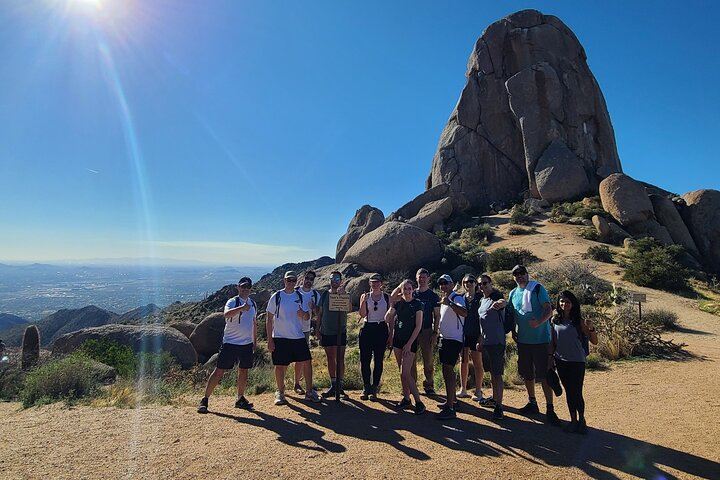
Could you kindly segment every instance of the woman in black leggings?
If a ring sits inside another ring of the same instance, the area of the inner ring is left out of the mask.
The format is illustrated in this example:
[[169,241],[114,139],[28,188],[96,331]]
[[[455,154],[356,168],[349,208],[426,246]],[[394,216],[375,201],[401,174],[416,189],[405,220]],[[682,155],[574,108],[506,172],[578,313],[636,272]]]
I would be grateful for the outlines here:
[[[360,332],[359,339],[361,370],[364,386],[363,392],[360,398],[364,400],[377,400],[383,369],[384,352],[389,345],[389,333],[385,315],[390,306],[389,295],[382,290],[381,275],[375,274],[370,277],[371,291],[362,295],[360,301],[360,316],[363,323]],[[374,357],[374,365],[371,382],[371,361]]]
[[552,333],[554,350],[554,358],[559,376],[565,390],[571,421],[565,428],[565,432],[587,434],[587,427],[584,415],[585,405],[582,393],[585,371],[585,363],[587,352],[588,341],[597,344],[597,334],[594,326],[591,321],[582,318],[579,301],[571,291],[563,291],[560,295],[552,321],[553,327]]

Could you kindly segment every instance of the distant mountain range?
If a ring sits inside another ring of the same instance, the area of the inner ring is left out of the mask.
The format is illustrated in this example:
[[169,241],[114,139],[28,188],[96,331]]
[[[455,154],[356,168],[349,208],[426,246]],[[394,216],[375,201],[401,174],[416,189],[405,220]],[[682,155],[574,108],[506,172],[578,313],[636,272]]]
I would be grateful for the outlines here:
[[14,326],[27,324],[28,321],[25,319],[15,315],[6,313],[0,313],[0,331],[1,331]]

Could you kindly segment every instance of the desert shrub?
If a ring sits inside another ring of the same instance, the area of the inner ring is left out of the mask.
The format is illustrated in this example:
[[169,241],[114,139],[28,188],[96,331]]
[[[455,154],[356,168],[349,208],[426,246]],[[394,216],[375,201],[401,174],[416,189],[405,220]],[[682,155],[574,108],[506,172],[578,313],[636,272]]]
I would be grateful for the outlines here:
[[503,292],[507,295],[516,285],[516,283],[511,273],[506,271],[500,271],[498,272],[492,273],[491,277],[494,287],[499,290]]
[[708,300],[704,300],[699,302],[699,310],[716,315],[720,316],[720,302],[716,301]]
[[488,223],[484,223],[473,227],[467,228],[462,230],[458,239],[462,246],[476,244],[485,244],[485,245],[491,241],[495,233],[495,229]]
[[169,352],[141,352],[136,355],[136,363],[135,376],[138,378],[161,378],[165,376],[174,369],[178,369],[179,367],[174,357]]
[[607,263],[614,263],[612,253],[608,247],[604,245],[595,245],[588,248],[587,253],[583,255],[584,258],[588,258],[597,261]]
[[510,214],[510,223],[517,225],[530,225],[534,222],[530,211],[526,206],[519,204],[513,207]]
[[578,235],[582,238],[593,241],[598,241],[599,237],[597,230],[593,227],[584,227],[578,230]]
[[569,217],[579,217],[585,219],[590,219],[595,215],[607,217],[608,213],[603,210],[600,202],[599,197],[592,197],[590,202],[587,205],[582,201],[558,203],[553,205],[551,211],[551,218],[557,223],[565,223]]
[[533,227],[529,228],[525,228],[520,226],[514,225],[510,225],[507,230],[507,234],[512,236],[533,234],[537,233],[537,229]]
[[678,321],[678,315],[674,312],[670,310],[659,308],[654,308],[643,312],[643,319],[646,320],[652,324],[656,325],[665,330],[677,330],[679,326]]
[[93,373],[93,359],[82,353],[76,353],[57,360],[51,361],[29,373],[26,378],[23,388],[20,393],[20,398],[24,407],[60,400],[72,401],[97,394],[101,385]]
[[503,247],[487,254],[485,258],[486,268],[490,271],[508,270],[512,269],[515,265],[520,264],[527,265],[537,260],[537,258],[529,250],[517,248],[518,249],[509,249]]
[[602,298],[608,297],[612,289],[612,285],[608,282],[599,278],[594,274],[595,269],[585,262],[565,260],[554,266],[542,266],[536,269],[533,277],[543,284],[554,301],[563,290],[571,290],[583,305],[592,305]]
[[626,258],[622,265],[626,268],[622,278],[637,285],[675,292],[686,293],[692,291],[688,282],[690,275],[689,271],[683,266],[680,259],[684,251],[682,247],[678,245],[664,246],[652,237],[636,240],[630,247],[626,253]]
[[124,377],[134,376],[136,369],[136,365],[137,359],[134,352],[130,346],[120,344],[102,337],[102,339],[90,339],[83,343],[79,350],[89,357],[114,368],[119,375]]
[[16,399],[22,387],[25,377],[25,373],[18,363],[8,363],[10,364],[0,365],[0,400],[12,401]]
[[591,370],[596,370],[602,368],[603,364],[601,356],[596,353],[590,353],[586,358],[586,367]]

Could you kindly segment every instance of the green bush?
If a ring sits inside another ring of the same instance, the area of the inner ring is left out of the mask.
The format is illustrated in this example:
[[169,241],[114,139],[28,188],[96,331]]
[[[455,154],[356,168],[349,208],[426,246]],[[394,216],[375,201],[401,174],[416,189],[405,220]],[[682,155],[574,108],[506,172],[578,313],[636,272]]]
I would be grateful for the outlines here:
[[483,244],[485,245],[491,241],[495,233],[495,229],[488,223],[484,223],[473,227],[463,229],[460,234],[459,240],[462,246],[477,244]]
[[591,370],[595,370],[603,368],[602,357],[596,353],[590,353],[586,358],[586,367]]
[[24,407],[47,403],[58,400],[70,401],[96,395],[101,385],[93,373],[93,359],[82,353],[76,353],[60,359],[50,362],[34,370],[27,375],[24,386],[20,394],[20,398]]
[[533,227],[529,228],[525,228],[520,226],[515,225],[511,225],[507,230],[507,234],[512,236],[533,234],[537,233],[537,229]]
[[582,305],[594,305],[599,299],[608,298],[612,290],[612,285],[594,275],[595,269],[585,262],[565,260],[554,266],[542,266],[536,269],[533,277],[544,285],[554,302],[562,290],[569,290],[574,293]]
[[510,215],[510,223],[517,225],[530,225],[533,223],[533,219],[531,213],[528,208],[523,205],[515,205],[512,209]]
[[684,251],[682,247],[678,245],[665,246],[652,237],[646,237],[638,240],[631,245],[626,253],[626,259],[623,263],[625,270],[623,278],[637,285],[679,293],[688,293],[692,291],[688,282],[690,275],[689,271],[682,265],[681,260]]
[[596,246],[592,246],[588,248],[587,253],[583,255],[584,258],[588,258],[597,261],[607,263],[614,263],[613,257],[609,247],[602,245],[598,245]]
[[495,250],[495,251],[488,253],[485,257],[486,268],[493,272],[503,270],[511,270],[515,265],[520,264],[527,265],[537,260],[537,258],[529,250],[517,248],[518,249],[510,249],[502,247]]
[[677,330],[679,326],[678,321],[678,315],[674,312],[670,310],[659,308],[655,308],[643,312],[643,319],[666,330]]
[[127,345],[123,345],[105,338],[100,339],[90,339],[83,343],[79,350],[89,357],[114,368],[119,376],[128,377],[135,375],[137,358],[131,347]]
[[595,215],[607,217],[608,213],[603,210],[599,197],[592,197],[587,205],[581,201],[560,203],[552,205],[551,216],[558,223],[565,223],[569,217],[579,217],[585,219],[590,219]]
[[504,292],[506,296],[512,289],[516,287],[516,283],[511,273],[506,271],[501,271],[492,273],[491,277],[494,287],[500,291]]
[[11,401],[16,399],[23,385],[25,374],[18,363],[13,363],[6,365],[0,365],[0,400]]
[[583,227],[578,231],[578,235],[583,238],[588,240],[595,241],[599,241],[599,235],[597,231],[594,227]]

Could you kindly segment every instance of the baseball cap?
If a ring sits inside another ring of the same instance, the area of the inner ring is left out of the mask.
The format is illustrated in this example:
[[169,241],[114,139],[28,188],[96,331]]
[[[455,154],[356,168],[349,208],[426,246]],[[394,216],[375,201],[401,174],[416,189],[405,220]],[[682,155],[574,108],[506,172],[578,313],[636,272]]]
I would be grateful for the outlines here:
[[297,278],[297,275],[295,271],[286,271],[284,275],[284,277],[285,279],[290,278]]
[[454,283],[453,279],[447,274],[442,274],[438,279],[438,283],[445,281],[449,283]]
[[518,274],[524,274],[529,273],[524,265],[519,264],[514,266],[511,272],[513,275]]
[[248,277],[242,277],[238,282],[238,286],[243,287],[251,287],[252,285],[252,280]]
[[373,281],[382,281],[382,276],[376,273],[372,275],[371,276],[369,280],[372,282]]

